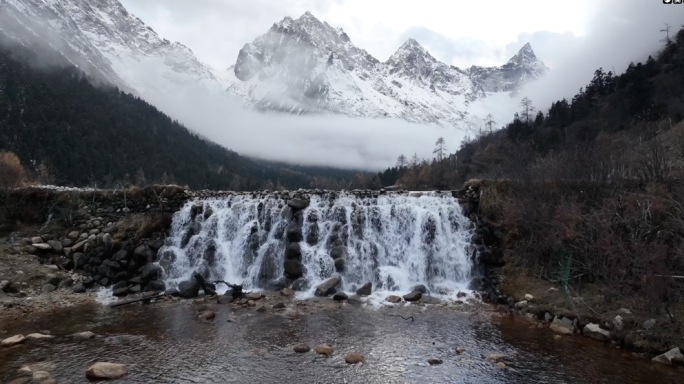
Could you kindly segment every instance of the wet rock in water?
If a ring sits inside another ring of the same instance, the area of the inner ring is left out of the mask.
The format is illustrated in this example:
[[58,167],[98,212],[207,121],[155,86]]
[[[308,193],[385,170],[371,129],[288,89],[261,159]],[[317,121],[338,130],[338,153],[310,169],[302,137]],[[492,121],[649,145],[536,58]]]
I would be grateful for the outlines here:
[[298,198],[293,198],[288,201],[288,206],[295,211],[302,210],[308,207],[311,201],[307,200]]
[[123,297],[128,295],[128,288],[124,286],[125,287],[120,287],[113,289],[112,294],[113,296],[118,297]]
[[296,279],[301,278],[304,274],[303,266],[299,260],[293,259],[288,259],[290,260],[285,260],[284,265],[284,272],[285,276],[291,279]]
[[32,373],[31,382],[31,383],[36,384],[54,384],[57,382],[56,381],[49,372],[45,371],[36,371]]
[[402,302],[402,298],[399,296],[394,295],[390,295],[384,300],[391,303],[398,303]]
[[255,301],[260,300],[265,297],[265,295],[261,293],[257,292],[250,292],[245,295],[245,298],[248,300],[253,300]]
[[460,298],[464,298],[468,295],[464,292],[460,291],[457,294],[457,298],[462,299]]
[[470,282],[468,286],[469,289],[474,290],[478,290],[482,289],[483,284],[482,279],[481,277],[474,277]]
[[583,329],[583,334],[586,336],[599,341],[606,341],[610,339],[610,332],[607,330],[601,329],[598,324],[588,323]]
[[341,282],[340,277],[334,277],[327,280],[321,284],[317,287],[314,294],[319,297],[324,297],[333,294],[337,292],[337,288]]
[[162,271],[161,267],[152,263],[147,263],[141,268],[140,272],[140,276],[143,282],[146,283],[150,281],[158,279],[161,275]]
[[280,292],[281,295],[284,296],[289,297],[294,295],[294,290],[290,288],[283,288]]
[[96,334],[90,331],[86,331],[82,332],[73,334],[73,337],[79,339],[83,340],[95,338],[96,336]]
[[656,320],[654,319],[650,319],[643,322],[642,328],[646,330],[650,330],[655,326],[656,322]]
[[50,339],[54,338],[54,336],[40,333],[32,333],[27,335],[26,334],[26,339],[29,340],[33,340],[37,341],[39,340]]
[[107,362],[96,362],[87,369],[86,374],[86,378],[94,380],[111,379],[116,379],[120,378],[124,376],[129,372],[126,366],[122,364],[111,363]]
[[188,299],[197,297],[199,293],[200,285],[194,278],[190,278],[192,279],[181,282],[178,287],[179,296]]
[[422,297],[422,293],[418,291],[414,291],[410,293],[403,296],[403,299],[408,302],[414,302],[420,300]]
[[487,360],[497,363],[503,361],[505,357],[503,354],[490,354],[487,356]]
[[77,283],[72,287],[72,291],[75,293],[83,293],[86,291],[86,287],[81,283]]
[[431,365],[439,365],[443,363],[443,360],[441,359],[435,358],[431,358],[426,361]]
[[652,359],[653,362],[668,365],[684,365],[684,356],[679,348],[675,347],[667,352],[657,356]]
[[333,349],[330,345],[326,344],[319,344],[314,349],[316,353],[328,357],[332,355],[334,350]]
[[334,260],[334,266],[336,271],[341,273],[345,271],[346,266],[346,262],[345,259],[341,258],[338,258]]
[[296,220],[290,223],[286,229],[286,235],[289,242],[292,243],[299,242],[303,240],[302,227]]
[[277,303],[273,305],[273,309],[282,309],[286,307],[286,305],[282,302],[278,302],[280,303]]
[[294,346],[293,347],[294,352],[299,353],[306,353],[310,351],[310,347],[307,345],[303,344],[299,344]]
[[348,364],[356,364],[360,363],[364,361],[364,356],[358,353],[350,353],[345,356],[345,362]]
[[233,302],[234,300],[234,299],[231,293],[229,293],[221,296],[217,299],[217,303],[220,304],[229,304]]
[[421,298],[421,302],[425,304],[430,304],[435,305],[440,304],[443,302],[438,298],[433,296],[427,295],[428,296],[424,296]]
[[456,353],[460,354],[464,353],[466,349],[464,347],[460,346],[458,347],[457,347],[455,351],[456,351]]
[[200,313],[199,317],[205,320],[211,320],[215,319],[216,315],[217,314],[213,311],[209,310],[201,313]]
[[571,335],[574,333],[574,325],[572,321],[568,318],[560,318],[556,316],[553,320],[550,325],[550,329],[555,332],[560,334],[564,334]]
[[372,292],[372,283],[368,282],[367,282],[358,289],[356,290],[356,294],[360,296],[369,296]]
[[166,286],[163,280],[158,279],[150,281],[147,285],[146,288],[147,291],[164,291],[166,290]]
[[301,260],[302,255],[301,254],[301,248],[300,243],[291,243],[287,246],[285,254],[287,260],[288,259],[292,259]]
[[348,295],[343,292],[338,292],[334,294],[332,298],[335,301],[340,302],[348,299]]
[[0,346],[5,347],[10,347],[21,343],[25,341],[25,339],[26,339],[24,335],[18,334],[4,339],[0,342]]
[[507,367],[505,363],[503,362],[497,362],[496,365],[497,368],[502,369],[506,368]]
[[299,278],[294,281],[291,285],[292,290],[300,292],[305,291],[309,289],[310,285],[307,279],[303,278]]
[[346,259],[348,256],[347,246],[340,245],[339,246],[335,246],[331,249],[330,253],[330,257],[333,259]]
[[419,292],[422,294],[426,294],[428,291],[427,287],[425,285],[421,284],[417,285],[416,285],[410,290],[413,292]]

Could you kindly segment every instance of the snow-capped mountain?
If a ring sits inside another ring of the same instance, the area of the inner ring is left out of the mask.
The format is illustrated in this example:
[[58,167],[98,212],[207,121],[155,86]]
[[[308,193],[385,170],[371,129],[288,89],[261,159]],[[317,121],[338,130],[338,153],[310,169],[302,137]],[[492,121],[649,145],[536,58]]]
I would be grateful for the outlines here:
[[232,69],[233,77],[228,76],[227,87],[248,100],[261,109],[285,111],[301,114],[308,113],[336,113],[352,116],[375,117],[396,117],[415,122],[428,122],[465,128],[481,125],[481,116],[476,116],[468,109],[471,102],[485,98],[490,93],[514,91],[527,82],[543,75],[547,68],[535,55],[528,43],[503,66],[487,68],[473,66],[466,70],[445,64],[436,59],[414,39],[409,39],[384,63],[371,56],[368,52],[353,45],[348,35],[341,28],[334,28],[307,12],[296,20],[288,17],[273,25],[268,32],[242,48]]
[[179,43],[173,43],[160,37],[138,18],[128,13],[119,0],[0,0],[0,32],[14,42],[40,50],[48,47],[59,52],[63,57],[94,78],[116,85],[127,90],[132,90],[152,103],[162,94],[176,91],[179,85],[219,87],[219,83],[210,70],[195,57],[191,50]]

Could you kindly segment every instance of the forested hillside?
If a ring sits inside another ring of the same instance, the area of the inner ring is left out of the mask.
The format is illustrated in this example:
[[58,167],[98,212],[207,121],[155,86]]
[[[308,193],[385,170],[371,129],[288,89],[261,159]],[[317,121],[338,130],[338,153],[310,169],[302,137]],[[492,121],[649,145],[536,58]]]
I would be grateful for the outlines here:
[[306,173],[297,168],[254,161],[197,136],[144,101],[111,87],[94,85],[77,69],[59,61],[56,55],[47,59],[20,47],[1,47],[0,52],[0,151],[14,152],[36,180],[62,185],[111,187],[130,184],[171,183],[187,184],[192,188],[232,189],[241,190],[309,187],[313,185],[324,187],[332,183],[347,186],[354,173],[323,169],[302,169],[312,172]]
[[569,100],[559,100],[547,111],[535,111],[533,101],[526,98],[511,123],[499,130],[491,131],[486,126],[480,135],[462,144],[455,154],[439,156],[430,162],[401,157],[398,166],[387,170],[378,176],[388,183],[395,182],[407,188],[461,188],[466,181],[478,191],[480,200],[478,216],[491,227],[501,229],[501,252],[509,261],[508,265],[520,267],[534,275],[580,287],[587,283],[601,284],[604,297],[637,295],[649,309],[666,312],[675,319],[674,307],[684,291],[684,128],[684,29],[659,52],[644,62],[631,63],[625,73],[619,75],[597,68],[590,83]]

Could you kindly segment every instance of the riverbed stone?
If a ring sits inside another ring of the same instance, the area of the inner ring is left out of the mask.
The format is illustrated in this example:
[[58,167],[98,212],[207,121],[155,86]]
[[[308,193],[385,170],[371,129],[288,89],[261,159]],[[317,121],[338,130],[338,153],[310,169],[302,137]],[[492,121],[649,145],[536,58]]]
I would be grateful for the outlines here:
[[559,334],[563,334],[572,335],[574,332],[574,326],[572,321],[568,318],[560,318],[556,315],[550,325],[550,329],[555,332]]
[[308,345],[304,344],[300,344],[293,346],[293,348],[294,352],[299,353],[306,353],[310,351],[310,347]]
[[190,298],[194,298],[198,296],[200,287],[199,283],[193,278],[189,280],[183,281],[179,283],[178,288],[179,296],[187,299]]
[[266,296],[262,293],[258,292],[251,292],[244,295],[247,300],[253,300],[255,301],[263,299]]
[[125,365],[121,364],[112,363],[106,362],[97,362],[88,368],[85,374],[87,378],[92,380],[111,379],[117,379],[123,377],[128,373],[128,369]]
[[287,240],[291,243],[299,242],[303,240],[302,228],[301,224],[294,220],[287,226],[286,232]]
[[288,205],[293,211],[297,211],[302,210],[308,207],[310,203],[310,200],[299,198],[293,198],[288,201]]
[[333,300],[339,302],[344,301],[348,299],[348,295],[346,293],[342,292],[338,292],[334,294],[332,298]]
[[527,308],[528,306],[528,302],[527,300],[523,300],[516,303],[515,303],[514,307],[519,310],[523,310]]
[[52,251],[53,249],[51,245],[47,243],[35,243],[31,245],[39,251],[45,252]]
[[285,253],[286,259],[292,259],[301,260],[302,255],[301,252],[301,248],[300,243],[296,242],[297,243],[292,243],[288,244],[287,248]]
[[143,282],[146,283],[152,280],[154,280],[160,277],[162,273],[161,267],[150,262],[146,264],[141,268],[140,272],[140,276]]
[[334,266],[336,271],[340,273],[344,272],[346,268],[346,262],[344,258],[338,258],[334,260]]
[[86,331],[82,332],[76,333],[72,335],[74,338],[84,340],[91,339],[96,337],[96,334],[90,331]]
[[679,348],[676,347],[664,353],[653,358],[652,361],[656,363],[668,365],[684,365],[684,356]]
[[75,293],[82,293],[86,292],[86,288],[84,284],[82,283],[77,283],[72,287],[72,291]]
[[410,290],[413,292],[419,292],[422,294],[426,294],[428,291],[427,287],[425,285],[421,284],[417,285],[416,285]]
[[317,354],[323,355],[326,357],[330,357],[333,353],[333,348],[328,344],[318,344],[314,349]]
[[414,291],[412,292],[407,294],[403,296],[403,299],[408,302],[414,302],[420,300],[422,297],[422,293],[418,291]]
[[345,356],[345,362],[348,364],[356,364],[360,363],[364,361],[364,357],[362,354],[358,353],[350,353]]
[[524,300],[528,301],[528,302],[533,300],[534,298],[534,296],[530,294],[525,294],[524,296]]
[[40,333],[32,333],[27,335],[26,334],[26,339],[29,340],[36,341],[48,339],[52,339],[55,337],[54,336],[46,334]]
[[435,357],[431,358],[430,358],[427,360],[428,364],[433,365],[439,365],[443,363],[443,360],[438,358],[433,358]]
[[391,295],[389,296],[384,300],[390,303],[398,303],[402,302],[402,298],[399,296],[395,295]]
[[22,334],[18,334],[4,339],[0,342],[0,346],[5,347],[10,347],[21,343],[25,341],[26,337]]
[[356,294],[360,296],[369,296],[372,292],[372,283],[368,282],[367,282],[358,289],[356,290]]
[[301,277],[293,281],[290,287],[292,290],[300,292],[308,290],[310,288],[310,284],[308,280],[303,277]]
[[505,355],[496,353],[492,353],[487,356],[487,360],[488,360],[495,363],[503,361],[505,357]]
[[341,282],[341,277],[334,277],[327,280],[321,284],[317,287],[314,294],[319,297],[324,297],[333,294],[337,292],[337,288]]
[[63,246],[61,242],[57,240],[50,240],[46,242],[51,246],[52,250],[56,252],[57,253],[62,253],[63,249]]
[[601,341],[606,341],[610,339],[610,332],[601,328],[598,324],[590,323],[583,328],[583,334],[588,337]]
[[613,320],[612,319],[613,328],[618,331],[622,331],[624,328],[624,324],[622,316],[618,315],[617,314]]
[[649,319],[643,322],[642,328],[646,330],[650,330],[655,327],[656,321],[655,319],[654,319]]

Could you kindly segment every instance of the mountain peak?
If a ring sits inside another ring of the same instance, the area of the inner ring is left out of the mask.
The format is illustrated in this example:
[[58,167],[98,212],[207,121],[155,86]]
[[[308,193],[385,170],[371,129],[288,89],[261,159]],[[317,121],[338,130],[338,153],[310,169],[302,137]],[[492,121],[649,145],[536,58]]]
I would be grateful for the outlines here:
[[526,42],[523,46],[510,60],[509,58],[508,64],[517,65],[523,65],[527,63],[537,62],[538,60],[529,42]]

